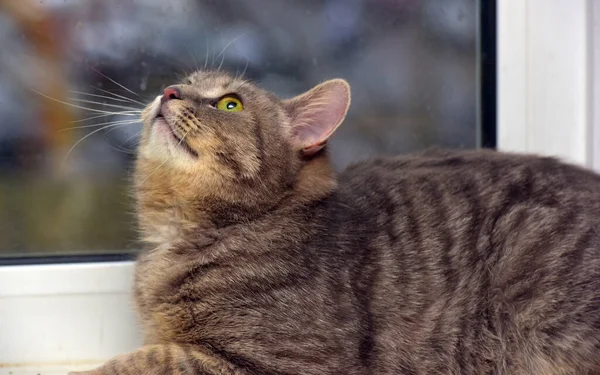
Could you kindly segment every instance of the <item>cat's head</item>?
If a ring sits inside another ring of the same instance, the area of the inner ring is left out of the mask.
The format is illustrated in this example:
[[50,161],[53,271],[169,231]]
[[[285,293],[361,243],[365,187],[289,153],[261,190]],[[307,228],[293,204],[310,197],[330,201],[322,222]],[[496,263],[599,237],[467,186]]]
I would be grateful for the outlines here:
[[344,80],[339,79],[327,81],[296,97],[283,100],[249,82],[216,71],[198,71],[180,83],[169,86],[143,112],[143,130],[136,169],[136,185],[139,200],[148,204],[162,204],[176,207],[195,203],[220,202],[225,205],[253,209],[274,204],[295,189],[304,189],[306,194],[330,189],[334,182],[322,148],[345,117],[350,103],[350,87]]

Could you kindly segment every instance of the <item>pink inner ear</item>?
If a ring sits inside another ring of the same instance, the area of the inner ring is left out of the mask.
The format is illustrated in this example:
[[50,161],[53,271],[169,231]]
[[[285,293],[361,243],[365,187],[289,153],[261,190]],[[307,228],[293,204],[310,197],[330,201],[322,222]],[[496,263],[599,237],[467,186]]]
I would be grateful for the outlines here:
[[308,92],[290,100],[287,104],[288,109],[292,119],[291,124],[294,137],[294,143],[301,149],[310,150],[310,153],[314,153],[324,146],[327,140],[341,123],[345,117],[349,106],[350,96],[350,92],[348,84],[341,80],[333,80],[324,83],[314,88]]

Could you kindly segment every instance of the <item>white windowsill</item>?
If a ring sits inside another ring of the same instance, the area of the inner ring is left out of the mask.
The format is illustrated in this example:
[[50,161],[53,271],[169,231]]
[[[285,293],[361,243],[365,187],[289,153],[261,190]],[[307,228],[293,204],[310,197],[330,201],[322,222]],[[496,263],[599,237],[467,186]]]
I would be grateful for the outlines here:
[[0,267],[0,374],[38,374],[59,372],[67,368],[92,368],[110,357],[133,349],[141,344],[141,338],[131,301],[133,262],[128,262],[15,266]]
[[72,371],[80,371],[89,370],[97,367],[102,363],[93,363],[79,364],[63,364],[59,365],[55,364],[27,365],[12,367],[0,367],[0,375],[65,375]]

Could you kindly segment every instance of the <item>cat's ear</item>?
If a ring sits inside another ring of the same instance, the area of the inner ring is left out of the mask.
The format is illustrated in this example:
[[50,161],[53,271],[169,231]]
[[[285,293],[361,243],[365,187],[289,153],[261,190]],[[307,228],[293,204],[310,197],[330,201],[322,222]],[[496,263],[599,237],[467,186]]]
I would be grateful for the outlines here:
[[283,101],[284,106],[291,119],[291,130],[294,146],[305,155],[309,156],[314,154],[324,147],[329,138],[345,118],[350,104],[350,86],[344,79],[333,79],[320,84],[305,93],[290,99]]

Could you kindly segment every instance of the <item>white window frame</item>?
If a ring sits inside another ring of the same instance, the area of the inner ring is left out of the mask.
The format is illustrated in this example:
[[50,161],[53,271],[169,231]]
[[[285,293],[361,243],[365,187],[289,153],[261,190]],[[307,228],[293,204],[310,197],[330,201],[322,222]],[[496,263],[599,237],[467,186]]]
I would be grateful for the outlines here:
[[[588,0],[499,0],[497,9],[498,25],[498,149],[552,155],[600,170],[600,13],[600,1]],[[132,308],[131,295],[133,262],[99,262],[93,263],[13,266],[0,266],[0,374],[64,374],[67,369],[89,368],[113,356],[141,345],[141,338]]]
[[594,0],[498,0],[498,148],[505,151],[526,152],[556,156],[568,161],[589,167],[600,168],[600,147],[598,94],[600,69],[598,65],[598,44],[600,37],[598,26],[600,19],[599,2]]

